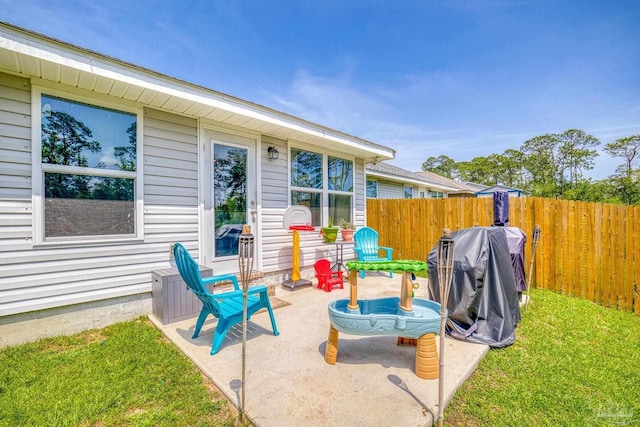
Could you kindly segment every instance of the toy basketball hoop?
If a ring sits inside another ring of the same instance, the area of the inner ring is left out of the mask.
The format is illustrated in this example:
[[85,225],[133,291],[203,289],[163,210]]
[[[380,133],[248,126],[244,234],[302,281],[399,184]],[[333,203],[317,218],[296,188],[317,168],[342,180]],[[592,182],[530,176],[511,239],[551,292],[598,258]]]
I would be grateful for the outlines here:
[[306,232],[315,231],[315,227],[311,226],[311,213],[308,207],[301,205],[295,205],[289,207],[285,212],[283,222],[284,228],[292,231],[293,237],[292,262],[292,272],[291,279],[285,281],[282,286],[286,289],[293,290],[312,285],[311,281],[301,278],[300,273],[300,232]]

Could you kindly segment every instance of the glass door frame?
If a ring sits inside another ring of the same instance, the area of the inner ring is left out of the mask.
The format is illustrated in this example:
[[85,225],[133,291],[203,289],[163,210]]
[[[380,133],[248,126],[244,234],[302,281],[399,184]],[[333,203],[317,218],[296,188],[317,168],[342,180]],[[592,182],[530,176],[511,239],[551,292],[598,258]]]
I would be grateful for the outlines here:
[[215,274],[238,273],[238,260],[236,255],[220,257],[215,257],[215,217],[214,194],[214,146],[219,145],[247,149],[247,191],[246,216],[256,243],[254,247],[254,270],[258,270],[261,266],[261,262],[257,248],[259,248],[258,190],[257,186],[258,178],[257,166],[258,162],[257,154],[259,142],[259,137],[218,128],[208,127],[202,130],[201,146],[200,153],[201,157],[199,178],[200,182],[200,224],[199,228],[200,254],[200,263],[213,268]]

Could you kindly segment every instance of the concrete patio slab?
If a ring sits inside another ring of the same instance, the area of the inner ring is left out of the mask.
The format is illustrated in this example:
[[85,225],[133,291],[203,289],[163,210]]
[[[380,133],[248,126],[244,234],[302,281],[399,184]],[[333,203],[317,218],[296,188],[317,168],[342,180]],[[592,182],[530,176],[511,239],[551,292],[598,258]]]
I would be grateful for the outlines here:
[[[422,380],[414,374],[415,347],[397,345],[395,337],[385,336],[363,337],[340,333],[336,365],[325,363],[324,354],[330,326],[327,309],[328,303],[336,299],[349,298],[349,285],[345,282],[345,288],[328,292],[311,287],[290,291],[278,287],[276,297],[290,304],[274,310],[280,336],[274,336],[270,328],[269,315],[265,312],[255,314],[248,323],[246,351],[246,414],[256,426],[388,426],[392,425],[415,426],[431,426],[438,416],[438,380]],[[205,324],[198,338],[192,340],[195,318],[165,325],[151,315],[152,320],[215,384],[237,407],[241,404],[242,355],[242,328],[239,324],[229,332],[218,354],[209,356],[216,319],[211,318]],[[458,388],[472,373],[488,350],[488,346],[464,342],[447,337],[445,346],[444,386],[446,406]],[[365,279],[358,280],[358,299],[366,299],[400,295],[401,274],[391,279],[385,274],[370,271]],[[418,278],[419,287],[414,296],[427,296],[426,279]]]

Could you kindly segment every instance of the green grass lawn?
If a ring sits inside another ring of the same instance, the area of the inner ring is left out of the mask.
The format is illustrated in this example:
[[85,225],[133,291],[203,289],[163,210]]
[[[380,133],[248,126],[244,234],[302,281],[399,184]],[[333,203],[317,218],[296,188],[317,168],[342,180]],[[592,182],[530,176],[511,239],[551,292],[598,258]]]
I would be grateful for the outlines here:
[[[579,426],[640,425],[640,317],[595,305],[589,302],[544,291],[532,291],[532,301],[518,326],[516,343],[504,349],[491,350],[471,377],[456,394],[445,413],[445,426]],[[232,426],[238,419],[238,412],[212,384],[145,318],[71,336],[42,340],[35,343],[0,349],[0,426]]]
[[640,425],[640,316],[601,307],[582,299],[567,297],[548,291],[534,291],[531,301],[516,332],[517,342],[508,348],[491,350],[469,380],[458,390],[445,413],[445,424],[453,426],[587,426]]
[[0,426],[233,426],[238,416],[237,411],[200,371],[145,318],[134,321],[116,324],[103,329],[90,331],[73,336],[41,340],[35,343],[0,349]]

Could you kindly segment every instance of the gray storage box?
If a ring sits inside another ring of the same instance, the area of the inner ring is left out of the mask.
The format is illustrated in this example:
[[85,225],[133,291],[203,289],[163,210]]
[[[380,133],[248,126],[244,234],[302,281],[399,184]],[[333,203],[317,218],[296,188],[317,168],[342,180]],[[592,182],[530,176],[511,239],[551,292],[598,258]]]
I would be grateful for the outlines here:
[[[152,308],[153,314],[165,324],[166,324],[189,318],[197,317],[202,307],[202,304],[192,291],[190,291],[178,272],[175,268],[168,268],[166,269],[156,270],[152,272]],[[209,277],[213,275],[212,269],[204,266],[199,266],[201,277]]]

